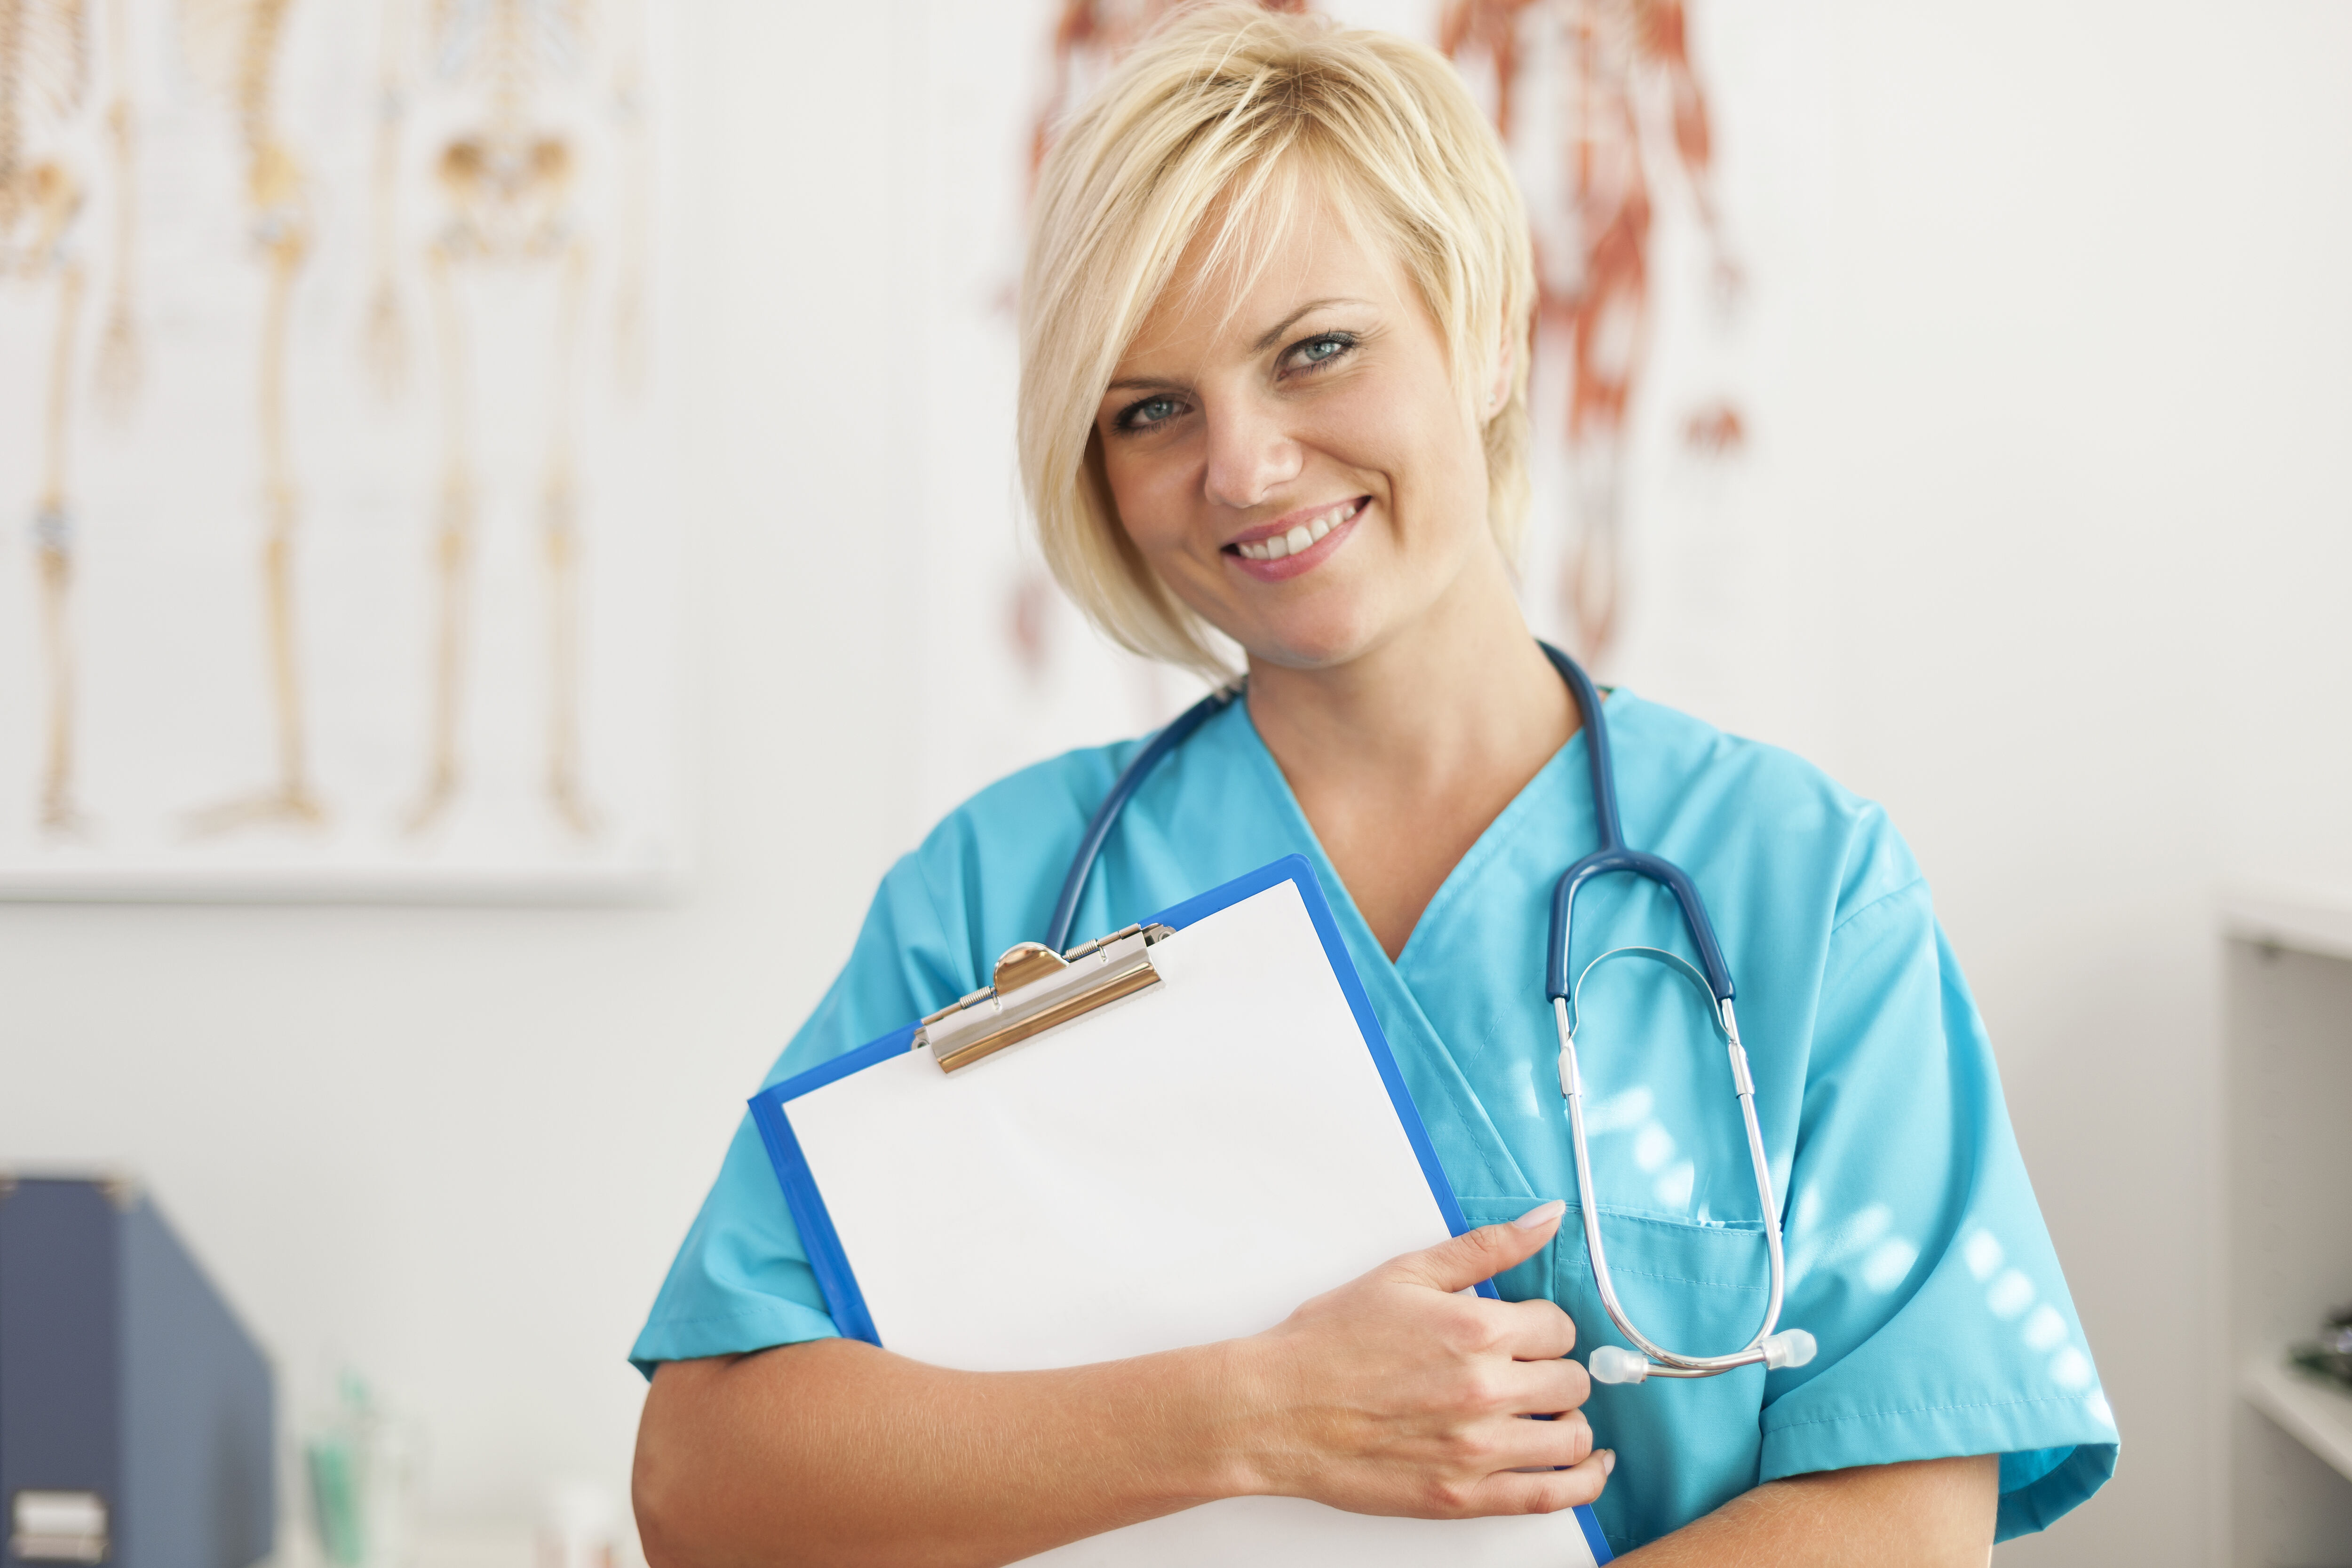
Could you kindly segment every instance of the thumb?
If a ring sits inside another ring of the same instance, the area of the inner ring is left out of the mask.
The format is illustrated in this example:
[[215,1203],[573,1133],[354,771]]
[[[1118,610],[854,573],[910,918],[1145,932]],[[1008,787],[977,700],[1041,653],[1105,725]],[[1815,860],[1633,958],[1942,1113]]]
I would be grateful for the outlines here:
[[1467,1289],[1528,1259],[1551,1240],[1565,1212],[1565,1201],[1557,1199],[1540,1205],[1513,1221],[1476,1228],[1444,1242],[1395,1260],[1387,1272],[1391,1279],[1412,1282],[1450,1293]]

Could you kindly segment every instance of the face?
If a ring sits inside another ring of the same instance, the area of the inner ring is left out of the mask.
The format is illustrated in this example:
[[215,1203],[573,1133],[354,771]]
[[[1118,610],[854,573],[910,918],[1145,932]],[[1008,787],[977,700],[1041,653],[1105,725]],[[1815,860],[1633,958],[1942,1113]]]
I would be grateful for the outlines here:
[[1300,200],[1288,227],[1265,240],[1275,257],[1244,289],[1194,287],[1200,257],[1192,252],[1115,370],[1097,418],[1106,475],[1126,532],[1178,598],[1259,660],[1297,669],[1342,664],[1408,632],[1475,571],[1500,570],[1486,519],[1488,489],[1478,411],[1465,409],[1454,386],[1444,336],[1399,264],[1374,242],[1360,241],[1323,201]]

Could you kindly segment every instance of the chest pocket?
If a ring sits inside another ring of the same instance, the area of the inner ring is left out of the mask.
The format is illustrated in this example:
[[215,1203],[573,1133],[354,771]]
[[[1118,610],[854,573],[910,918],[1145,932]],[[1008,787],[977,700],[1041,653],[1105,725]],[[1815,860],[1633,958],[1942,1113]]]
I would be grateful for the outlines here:
[[[1616,1448],[1620,1461],[1594,1511],[1614,1550],[1628,1551],[1714,1509],[1758,1483],[1764,1369],[1751,1366],[1707,1379],[1657,1379],[1632,1386],[1595,1385],[1585,1409],[1599,1446]],[[1727,1354],[1744,1346],[1759,1326],[1768,1295],[1766,1248],[1760,1228],[1692,1224],[1602,1210],[1603,1241],[1618,1301],[1644,1334],[1669,1350],[1688,1354]],[[1580,1211],[1573,1199],[1549,1248],[1495,1280],[1504,1300],[1549,1299],[1563,1308],[1577,1326],[1575,1359],[1584,1363],[1595,1344],[1625,1343],[1599,1301],[1584,1239]],[[1465,1196],[1459,1200],[1472,1226],[1508,1221],[1540,1201],[1540,1197]]]

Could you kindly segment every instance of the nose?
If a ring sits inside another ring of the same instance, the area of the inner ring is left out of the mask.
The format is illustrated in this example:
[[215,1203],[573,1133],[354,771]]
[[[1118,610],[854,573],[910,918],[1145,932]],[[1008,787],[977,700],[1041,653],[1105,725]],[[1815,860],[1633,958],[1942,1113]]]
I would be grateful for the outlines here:
[[1284,427],[1278,409],[1255,398],[1225,398],[1209,408],[1206,420],[1207,453],[1204,488],[1208,500],[1237,510],[1256,507],[1283,485],[1298,476],[1303,467],[1303,449]]

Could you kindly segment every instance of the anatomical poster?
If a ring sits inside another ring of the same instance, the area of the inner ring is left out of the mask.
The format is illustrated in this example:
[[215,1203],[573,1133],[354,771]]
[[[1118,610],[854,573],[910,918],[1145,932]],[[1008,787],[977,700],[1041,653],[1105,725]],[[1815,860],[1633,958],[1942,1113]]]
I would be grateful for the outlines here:
[[36,896],[602,896],[659,884],[677,865],[675,563],[680,516],[661,298],[664,13],[644,0],[4,0],[0,7],[0,894]]

